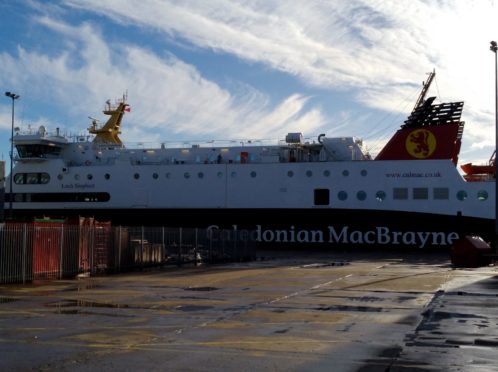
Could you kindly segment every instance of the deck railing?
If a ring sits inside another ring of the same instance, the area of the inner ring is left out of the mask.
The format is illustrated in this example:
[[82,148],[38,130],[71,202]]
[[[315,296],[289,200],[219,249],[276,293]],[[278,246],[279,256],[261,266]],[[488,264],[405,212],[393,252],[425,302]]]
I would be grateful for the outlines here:
[[111,226],[105,223],[97,223],[90,225],[71,225],[55,222],[35,222],[33,223],[7,223],[0,225],[0,283],[25,283],[40,279],[51,279],[73,278],[79,275],[114,273],[155,266],[172,265],[197,265],[203,263],[231,262],[252,260],[255,256],[255,242],[250,240],[247,234],[238,234],[232,231],[228,234],[221,230],[215,230],[157,227],[133,227]]

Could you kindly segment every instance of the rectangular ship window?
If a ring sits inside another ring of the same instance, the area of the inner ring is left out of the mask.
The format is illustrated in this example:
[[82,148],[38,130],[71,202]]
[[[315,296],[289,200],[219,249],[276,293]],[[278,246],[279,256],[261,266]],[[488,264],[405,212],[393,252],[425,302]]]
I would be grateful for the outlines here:
[[408,199],[408,189],[406,188],[394,188],[393,191],[393,199],[396,200],[404,200]]
[[449,189],[447,188],[434,188],[433,191],[433,198],[436,200],[448,200],[449,198]]
[[330,203],[330,193],[329,189],[315,189],[314,192],[314,205],[329,205]]
[[413,188],[413,199],[416,200],[427,200],[428,198],[428,188]]

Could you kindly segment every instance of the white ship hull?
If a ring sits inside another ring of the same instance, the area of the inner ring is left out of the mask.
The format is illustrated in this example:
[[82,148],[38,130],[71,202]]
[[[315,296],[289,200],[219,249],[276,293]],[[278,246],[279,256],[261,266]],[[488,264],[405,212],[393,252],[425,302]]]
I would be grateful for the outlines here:
[[[300,133],[288,133],[286,141],[275,145],[226,146],[194,144],[190,147],[141,149],[126,149],[118,137],[121,120],[128,105],[123,100],[116,108],[109,105],[104,112],[111,117],[103,128],[97,128],[95,121],[89,131],[97,136],[91,141],[80,136],[72,142],[58,133],[50,136],[43,127],[36,132],[18,133],[13,139],[18,154],[12,180],[8,179],[5,208],[7,216],[19,220],[46,217],[76,220],[80,217],[92,217],[118,225],[183,226],[251,233],[260,243],[404,246],[420,248],[448,246],[466,234],[475,234],[491,240],[494,236],[495,204],[495,184],[494,163],[484,167],[464,166],[470,174],[463,176],[456,167],[464,123],[459,120],[464,102],[435,105],[430,100],[419,99],[419,105],[374,160],[361,150],[361,142],[352,137],[330,138],[320,135],[316,142],[304,142]],[[476,171],[486,170],[486,174],[472,174]]]

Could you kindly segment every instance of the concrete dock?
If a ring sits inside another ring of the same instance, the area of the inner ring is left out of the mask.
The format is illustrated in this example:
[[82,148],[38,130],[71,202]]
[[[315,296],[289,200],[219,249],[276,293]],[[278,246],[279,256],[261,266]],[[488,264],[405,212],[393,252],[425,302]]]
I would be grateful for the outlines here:
[[0,285],[0,371],[84,371],[88,370],[213,371],[221,370],[258,371],[498,371],[498,268],[493,266],[470,269],[454,269],[447,254],[424,254],[319,253],[292,254],[292,258],[268,255],[255,262],[212,266],[168,267],[149,271],[21,285]]

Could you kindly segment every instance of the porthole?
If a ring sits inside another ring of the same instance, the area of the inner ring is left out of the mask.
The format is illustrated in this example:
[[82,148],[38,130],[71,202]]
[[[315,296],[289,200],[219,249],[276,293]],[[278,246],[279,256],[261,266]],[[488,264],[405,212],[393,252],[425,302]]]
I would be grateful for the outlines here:
[[234,170],[234,172],[231,172],[231,177],[234,178],[235,178],[237,174]]
[[308,177],[312,177],[312,172],[313,171],[309,170],[307,171],[306,172],[306,176]]
[[63,175],[62,174],[58,174],[57,177],[60,181],[61,180],[63,179]]
[[223,176],[223,172],[218,172],[217,175],[218,178],[222,178]]
[[325,170],[323,173],[323,174],[325,177],[329,177],[330,175],[330,171],[329,170]]
[[358,200],[363,201],[366,199],[367,195],[365,191],[358,191],[356,195]]
[[342,201],[345,201],[348,197],[348,195],[346,191],[340,191],[338,194],[338,199]]
[[294,173],[294,172],[290,170],[287,172],[287,176],[289,177],[293,177]]
[[468,195],[466,191],[462,190],[461,190],[457,192],[457,196],[456,194],[458,200],[463,201],[467,199]]
[[106,173],[104,176],[105,179],[108,180],[110,179],[110,174]]
[[199,172],[198,174],[198,178],[201,179],[205,176],[204,175],[203,172]]
[[191,178],[190,177],[190,173],[189,172],[185,172],[184,174],[184,178],[187,179]]
[[381,202],[385,200],[386,198],[386,193],[383,191],[378,191],[376,194],[376,200],[379,202]]
[[483,190],[479,190],[481,191],[478,191],[477,196],[478,200],[483,201],[484,201],[488,199],[488,195],[487,191]]
[[170,179],[171,177],[171,173],[167,172],[169,173],[165,173],[167,174],[165,175],[167,179]]
[[256,173],[255,171],[252,171],[250,174],[251,177],[254,178],[255,178],[257,174]]
[[343,170],[342,175],[346,177],[349,176],[349,171],[347,170]]
[[80,175],[79,174],[75,174],[74,177],[75,180],[79,180],[80,179]]
[[87,178],[88,180],[92,180],[93,179],[93,175],[91,174],[87,174]]
[[152,177],[154,178],[152,179],[158,179],[159,175],[157,173],[153,173]]
[[138,180],[140,177],[141,176],[137,173],[135,173],[134,176],[134,178]]
[[367,176],[368,173],[367,170],[361,170],[360,174],[362,174],[360,175],[364,177]]

